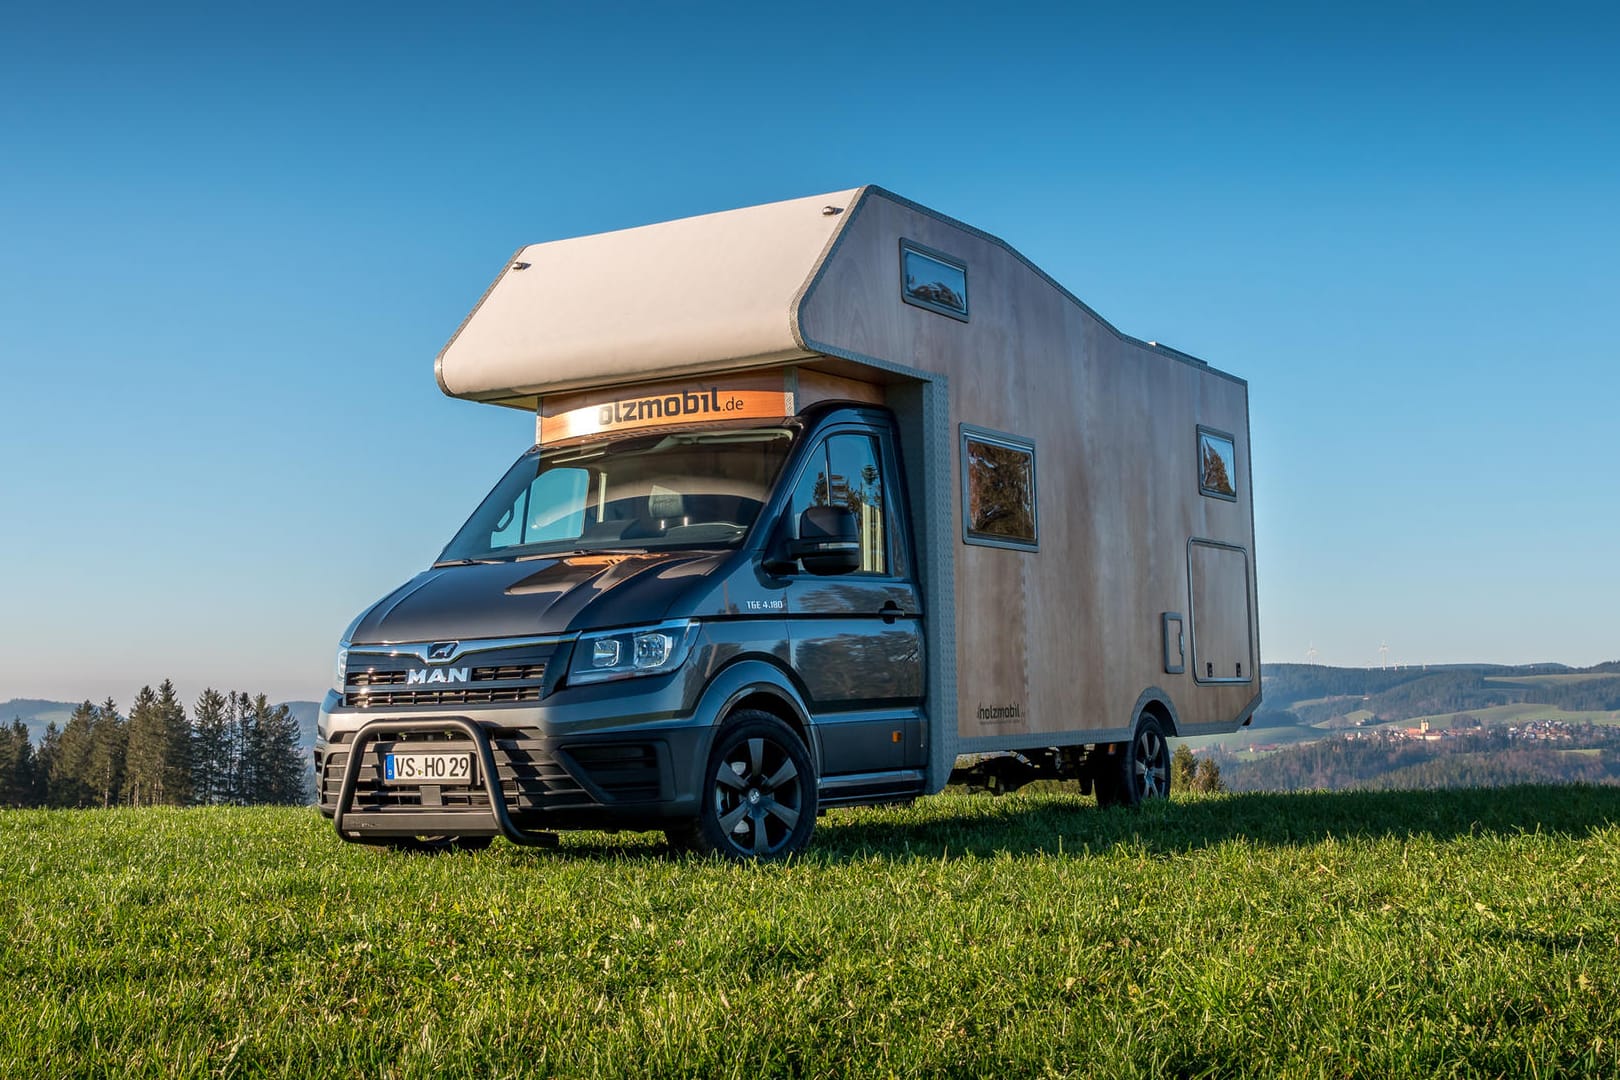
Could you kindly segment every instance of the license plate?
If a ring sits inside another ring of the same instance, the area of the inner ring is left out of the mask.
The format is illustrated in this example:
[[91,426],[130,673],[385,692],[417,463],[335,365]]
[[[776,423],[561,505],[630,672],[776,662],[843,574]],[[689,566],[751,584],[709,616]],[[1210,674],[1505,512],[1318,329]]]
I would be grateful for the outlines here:
[[469,753],[441,753],[409,752],[405,753],[388,753],[384,755],[384,778],[387,783],[443,784],[470,784],[473,779],[473,755]]

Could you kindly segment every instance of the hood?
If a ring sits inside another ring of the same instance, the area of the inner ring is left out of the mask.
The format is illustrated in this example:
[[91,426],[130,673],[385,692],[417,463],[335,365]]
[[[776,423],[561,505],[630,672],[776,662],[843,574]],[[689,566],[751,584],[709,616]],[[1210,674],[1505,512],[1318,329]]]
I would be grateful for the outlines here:
[[727,554],[687,553],[575,556],[434,568],[424,572],[378,602],[359,620],[350,637],[352,644],[528,636],[654,622],[701,612],[670,611],[703,584],[725,559]]

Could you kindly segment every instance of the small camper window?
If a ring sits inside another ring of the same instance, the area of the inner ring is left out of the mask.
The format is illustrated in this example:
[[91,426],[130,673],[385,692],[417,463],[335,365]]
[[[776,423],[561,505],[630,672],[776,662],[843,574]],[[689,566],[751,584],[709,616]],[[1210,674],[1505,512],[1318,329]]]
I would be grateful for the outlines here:
[[1034,442],[1013,436],[962,425],[962,455],[964,538],[966,543],[1034,551],[1039,545]]
[[1236,501],[1236,481],[1234,438],[1229,434],[1200,426],[1197,429],[1199,490],[1202,495]]
[[902,299],[908,304],[924,308],[963,321],[968,321],[967,264],[944,254],[902,239],[900,249]]

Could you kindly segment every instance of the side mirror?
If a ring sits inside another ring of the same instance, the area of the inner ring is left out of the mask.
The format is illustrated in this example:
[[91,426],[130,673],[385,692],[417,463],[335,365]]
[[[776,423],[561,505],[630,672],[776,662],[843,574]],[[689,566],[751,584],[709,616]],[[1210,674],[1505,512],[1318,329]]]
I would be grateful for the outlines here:
[[858,571],[861,565],[859,526],[854,512],[845,506],[812,506],[803,511],[799,520],[799,538],[787,542],[788,557],[801,563],[807,572],[817,575],[835,575]]

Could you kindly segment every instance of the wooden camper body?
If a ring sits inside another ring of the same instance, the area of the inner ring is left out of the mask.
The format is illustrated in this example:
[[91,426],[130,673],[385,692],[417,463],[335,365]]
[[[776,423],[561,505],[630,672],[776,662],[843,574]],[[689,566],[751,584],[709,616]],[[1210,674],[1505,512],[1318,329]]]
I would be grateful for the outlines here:
[[[1247,720],[1260,700],[1247,383],[1190,356],[1123,335],[1002,241],[874,186],[522,248],[437,359],[437,378],[447,394],[535,411],[541,441],[589,435],[596,406],[636,393],[653,399],[716,385],[739,392],[781,394],[785,415],[827,398],[886,403],[898,419],[923,579],[929,668],[930,788],[942,786],[957,753],[1124,741],[1142,707],[1154,702],[1180,735],[1230,731]],[[1038,533],[1035,551],[970,543],[964,524],[963,439],[980,430],[1034,443]],[[903,299],[903,247],[964,269],[966,313]],[[1231,441],[1230,495],[1201,491],[1200,430]]]

